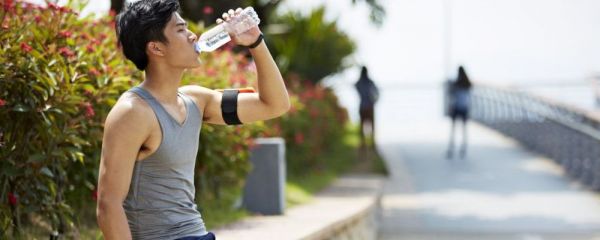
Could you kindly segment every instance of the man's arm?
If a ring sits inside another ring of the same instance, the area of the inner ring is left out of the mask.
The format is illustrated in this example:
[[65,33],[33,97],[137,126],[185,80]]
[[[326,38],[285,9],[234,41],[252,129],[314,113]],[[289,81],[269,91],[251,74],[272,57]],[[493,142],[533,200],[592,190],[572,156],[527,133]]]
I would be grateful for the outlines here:
[[[238,95],[237,108],[237,115],[239,120],[243,123],[265,120],[277,117],[282,115],[290,109],[290,103],[288,94],[280,72],[264,41],[265,40],[261,40],[259,45],[250,49],[256,65],[258,81],[258,93],[244,93]],[[181,90],[195,97],[203,108],[205,122],[216,124],[225,124],[221,111],[222,94],[223,93],[198,86],[184,86]],[[236,43],[243,46],[248,46],[254,43],[258,39],[261,34],[260,27],[256,26],[241,34],[232,36],[232,40]],[[238,8],[235,12],[231,10],[223,14],[225,21],[229,21],[231,16],[236,15],[241,13],[242,9]],[[223,19],[218,19],[216,23],[221,23]]]
[[[242,123],[246,123],[274,118],[282,115],[290,109],[290,103],[288,93],[279,70],[272,57],[264,41],[260,45],[255,48],[250,50],[255,61],[258,78],[258,89],[257,93],[240,93],[238,96],[238,107],[237,109],[238,117]],[[221,112],[222,92],[194,85],[188,85],[179,89],[183,92],[190,94],[200,102],[204,112],[204,121],[208,123],[225,125],[225,123]]]
[[102,231],[105,239],[109,240],[114,239],[131,239],[132,237],[122,204],[128,193],[132,175],[133,168],[140,148],[149,134],[149,125],[147,115],[144,108],[139,106],[134,106],[136,100],[131,98],[116,104],[107,117],[105,124],[102,148],[102,153],[99,171],[98,188],[97,219],[98,224]]

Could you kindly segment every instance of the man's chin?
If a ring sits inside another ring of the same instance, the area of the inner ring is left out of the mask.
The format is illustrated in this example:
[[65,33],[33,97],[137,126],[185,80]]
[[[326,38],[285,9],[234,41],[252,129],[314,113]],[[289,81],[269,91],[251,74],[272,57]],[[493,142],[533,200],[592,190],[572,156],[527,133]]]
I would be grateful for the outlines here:
[[186,68],[191,69],[197,68],[201,66],[202,65],[200,61],[201,60],[198,60],[192,64],[191,65],[186,67]]

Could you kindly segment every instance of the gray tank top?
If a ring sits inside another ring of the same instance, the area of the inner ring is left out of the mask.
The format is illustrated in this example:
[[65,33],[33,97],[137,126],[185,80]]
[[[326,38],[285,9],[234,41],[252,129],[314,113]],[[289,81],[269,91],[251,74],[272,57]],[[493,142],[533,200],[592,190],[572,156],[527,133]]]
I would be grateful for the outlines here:
[[162,133],[162,139],[157,151],[141,161],[136,161],[128,194],[123,204],[133,238],[134,239],[174,239],[189,236],[199,236],[207,234],[204,223],[195,203],[194,170],[199,141],[199,137],[202,120],[202,116],[195,103],[187,96],[179,92],[178,95],[184,100],[186,108],[186,118],[182,124],[178,123],[149,92],[139,87],[135,87],[129,90],[144,99],[152,108],[158,120]]

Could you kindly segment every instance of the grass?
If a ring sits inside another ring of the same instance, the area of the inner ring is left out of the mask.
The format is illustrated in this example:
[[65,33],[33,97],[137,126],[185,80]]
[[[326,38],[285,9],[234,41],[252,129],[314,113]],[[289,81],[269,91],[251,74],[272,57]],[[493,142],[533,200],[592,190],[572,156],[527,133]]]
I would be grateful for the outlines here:
[[[291,207],[310,202],[313,195],[317,193],[329,185],[342,174],[347,173],[368,173],[384,175],[389,174],[382,158],[379,154],[375,153],[371,159],[361,159],[359,148],[360,142],[358,125],[352,125],[350,124],[346,126],[346,133],[342,140],[339,144],[333,144],[331,150],[322,156],[319,162],[323,162],[325,165],[321,171],[312,171],[307,174],[297,175],[289,174],[286,185],[286,207]],[[372,143],[372,138],[366,141]]]
[[218,201],[216,199],[204,202],[197,203],[198,205],[207,229],[212,229],[241,219],[251,214],[241,207],[241,200],[240,198],[242,189],[223,189],[221,197]]
[[[308,203],[312,200],[314,195],[329,185],[342,174],[349,173],[371,173],[387,175],[387,169],[381,156],[375,152],[370,159],[362,159],[359,150],[360,140],[358,134],[358,126],[348,124],[346,133],[342,140],[339,144],[332,144],[330,151],[320,157],[319,161],[325,163],[320,170],[311,171],[307,174],[288,174],[285,188],[286,200],[286,208]],[[214,200],[198,203],[206,225],[209,230],[244,218],[252,214],[239,207],[241,189],[225,189],[220,200]],[[95,221],[95,205],[91,204],[78,212],[82,221],[78,224],[80,228],[79,239],[103,239]],[[24,239],[48,239],[48,231],[38,230],[26,230],[27,234]]]

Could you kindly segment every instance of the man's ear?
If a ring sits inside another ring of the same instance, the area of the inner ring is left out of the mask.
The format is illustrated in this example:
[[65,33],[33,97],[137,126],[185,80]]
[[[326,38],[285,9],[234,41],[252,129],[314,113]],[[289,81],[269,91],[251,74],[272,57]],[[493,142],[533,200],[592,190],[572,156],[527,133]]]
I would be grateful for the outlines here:
[[153,54],[159,56],[164,56],[164,46],[160,42],[150,41],[152,42],[148,42],[147,45],[146,50],[147,48],[148,53]]

